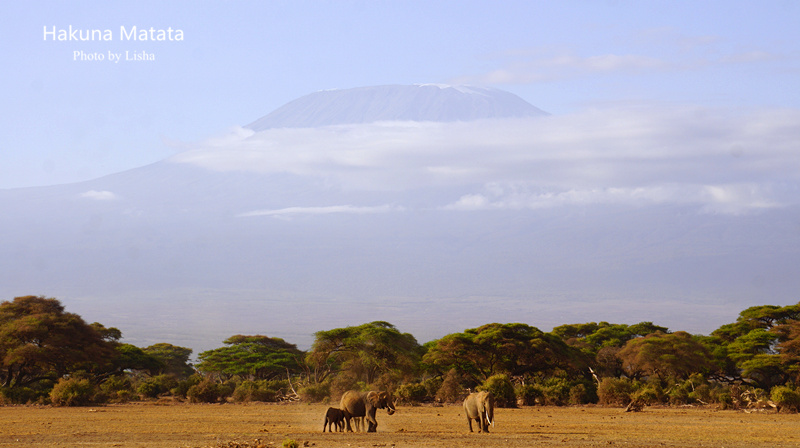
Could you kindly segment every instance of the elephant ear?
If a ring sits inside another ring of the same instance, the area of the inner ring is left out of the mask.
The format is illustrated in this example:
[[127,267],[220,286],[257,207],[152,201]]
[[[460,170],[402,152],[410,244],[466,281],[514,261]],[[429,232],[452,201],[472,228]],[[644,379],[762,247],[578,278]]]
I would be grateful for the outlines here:
[[380,407],[381,398],[379,394],[375,392],[371,392],[366,396],[367,400],[371,403],[373,407],[378,408]]

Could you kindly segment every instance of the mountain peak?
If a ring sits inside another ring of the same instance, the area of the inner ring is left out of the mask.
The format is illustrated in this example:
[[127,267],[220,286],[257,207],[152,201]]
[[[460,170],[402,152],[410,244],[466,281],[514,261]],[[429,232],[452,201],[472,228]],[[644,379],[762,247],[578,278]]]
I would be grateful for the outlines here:
[[317,127],[332,125],[375,122],[380,121],[434,121],[439,122],[468,121],[486,118],[540,116],[548,114],[513,94],[499,89],[472,86],[436,84],[418,84],[414,85],[388,85],[317,91],[292,101],[245,127],[256,131],[277,128]]

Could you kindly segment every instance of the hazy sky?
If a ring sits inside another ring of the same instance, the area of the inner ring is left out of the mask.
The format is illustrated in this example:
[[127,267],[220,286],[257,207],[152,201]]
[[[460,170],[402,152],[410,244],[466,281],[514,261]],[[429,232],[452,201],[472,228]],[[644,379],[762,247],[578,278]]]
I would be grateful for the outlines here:
[[[504,89],[557,116],[568,116],[566,124],[583,123],[598,110],[625,114],[637,109],[724,111],[723,117],[740,114],[750,118],[732,122],[755,126],[777,113],[782,142],[790,141],[800,102],[800,4],[796,1],[435,1],[291,1],[176,2],[146,1],[124,2],[4,2],[0,9],[0,42],[3,66],[0,76],[0,189],[86,180],[161,160],[206,139],[251,122],[291,100],[317,90],[386,84],[459,83],[485,85]],[[182,41],[123,40],[120,27],[182,30]],[[70,30],[110,30],[112,40],[66,41],[44,37],[44,29]],[[124,56],[144,51],[156,60],[109,62],[109,52]],[[481,205],[490,200],[486,192],[474,194],[455,206]],[[80,52],[105,56],[103,61],[80,60]],[[762,127],[750,136],[763,137]]]

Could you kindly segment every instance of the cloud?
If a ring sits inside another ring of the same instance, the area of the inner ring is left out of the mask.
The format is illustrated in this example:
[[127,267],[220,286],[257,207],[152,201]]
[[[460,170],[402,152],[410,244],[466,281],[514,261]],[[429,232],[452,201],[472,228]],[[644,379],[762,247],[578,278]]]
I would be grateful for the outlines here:
[[481,192],[466,194],[453,203],[445,205],[442,209],[447,210],[473,211],[484,210],[515,210],[549,208],[560,206],[600,204],[610,205],[615,204],[641,205],[658,204],[702,204],[702,212],[738,215],[780,206],[761,185],[752,184],[712,185],[665,185],[631,188],[573,189],[559,192],[547,191],[537,191],[527,184],[514,184],[495,183],[485,186]]
[[368,191],[409,191],[423,188],[446,187],[462,193],[441,206],[453,209],[529,208],[584,203],[695,203],[716,210],[762,209],[798,202],[797,188],[800,183],[800,110],[784,109],[735,112],[693,107],[667,108],[641,106],[603,110],[598,109],[562,116],[446,123],[393,122],[300,129],[276,129],[256,133],[244,129],[201,143],[171,159],[176,163],[187,163],[213,170],[295,174],[323,179],[329,185],[344,189]]
[[101,191],[91,190],[81,194],[80,197],[95,200],[102,201],[106,201],[117,200],[119,197],[115,193],[108,191]]
[[269,210],[259,210],[243,213],[236,216],[241,217],[266,216],[275,216],[310,215],[336,214],[340,213],[353,214],[368,214],[383,213],[403,211],[402,207],[390,205],[370,206],[336,205],[338,206],[306,207],[290,207],[281,209]]

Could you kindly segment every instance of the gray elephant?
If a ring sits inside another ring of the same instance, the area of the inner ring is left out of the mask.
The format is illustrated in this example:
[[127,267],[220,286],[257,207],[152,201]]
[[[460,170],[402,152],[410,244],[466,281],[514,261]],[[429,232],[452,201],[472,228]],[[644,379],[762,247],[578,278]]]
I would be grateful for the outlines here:
[[332,407],[328,407],[326,414],[323,428],[323,432],[326,432],[326,428],[330,430],[330,432],[334,432],[334,428],[339,432],[343,431],[344,427],[344,414],[342,410]]
[[495,400],[491,392],[482,391],[473,393],[466,397],[463,403],[464,409],[468,422],[470,432],[473,432],[472,425],[472,420],[478,421],[478,432],[488,432],[488,425],[494,425],[494,414]]
[[373,391],[367,392],[349,391],[344,393],[340,401],[340,407],[343,412],[347,430],[349,432],[353,432],[350,422],[351,418],[365,417],[368,425],[367,432],[376,432],[377,422],[375,417],[377,409],[387,409],[388,415],[394,414],[396,410],[393,401],[392,395],[384,391],[377,392]]

